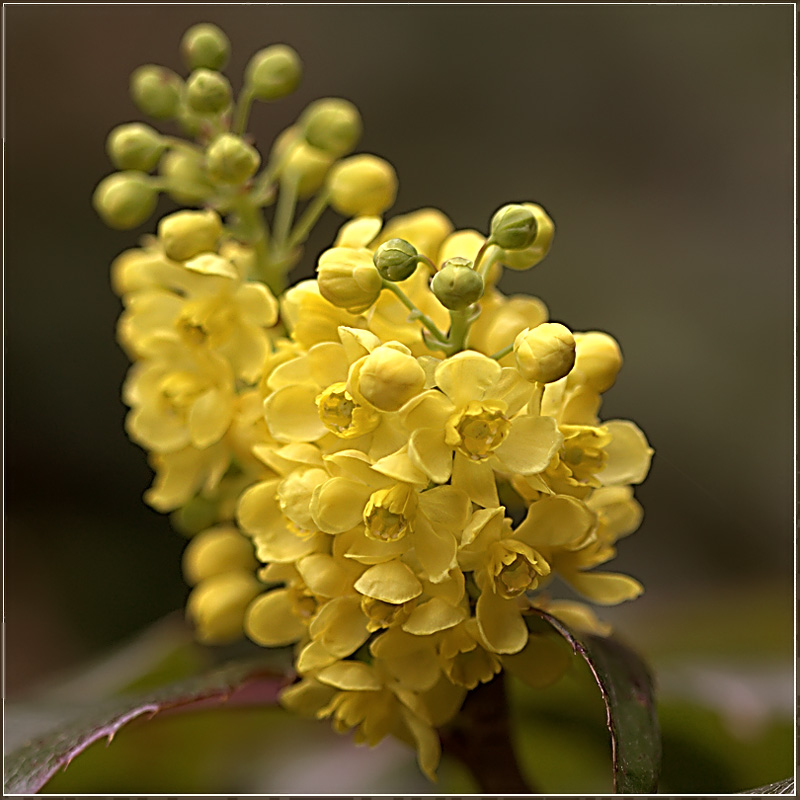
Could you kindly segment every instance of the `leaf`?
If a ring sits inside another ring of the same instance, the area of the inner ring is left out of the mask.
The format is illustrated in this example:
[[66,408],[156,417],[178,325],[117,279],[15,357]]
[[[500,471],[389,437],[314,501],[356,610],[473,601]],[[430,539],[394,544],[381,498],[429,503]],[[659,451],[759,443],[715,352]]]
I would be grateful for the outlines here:
[[265,666],[263,659],[231,663],[201,676],[178,682],[149,692],[119,697],[99,704],[79,717],[25,744],[6,758],[6,794],[28,794],[38,792],[60,767],[66,768],[72,760],[95,741],[106,737],[110,742],[119,729],[140,716],[150,719],[157,713],[167,711],[185,711],[207,708],[226,703],[230,705],[276,705],[280,688],[291,682],[291,676],[275,670],[274,663]]
[[795,795],[795,782],[793,778],[790,778],[755,789],[741,793],[741,794],[756,795],[768,794],[777,795]]
[[655,705],[653,681],[646,666],[632,650],[614,639],[585,634],[578,636],[557,619],[540,610],[532,609],[534,613],[549,623],[587,663],[601,692],[606,709],[607,719],[606,724],[611,736],[614,789],[616,793],[644,794],[657,792],[661,756],[661,740]]

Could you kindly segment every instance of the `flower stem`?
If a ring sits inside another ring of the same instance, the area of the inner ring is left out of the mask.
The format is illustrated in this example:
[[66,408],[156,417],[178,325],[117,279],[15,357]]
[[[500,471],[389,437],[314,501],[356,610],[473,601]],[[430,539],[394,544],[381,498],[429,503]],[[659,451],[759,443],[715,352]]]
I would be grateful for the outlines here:
[[503,673],[488,683],[480,685],[469,693],[461,710],[453,722],[441,732],[443,751],[461,761],[471,771],[481,794],[536,794],[536,789],[528,784],[519,767],[511,738],[511,732],[508,706]]
[[405,293],[402,289],[393,282],[384,279],[382,287],[394,293],[398,298],[411,312],[412,317],[419,320],[421,324],[425,326],[438,341],[446,341],[445,335],[427,315],[423,314]]

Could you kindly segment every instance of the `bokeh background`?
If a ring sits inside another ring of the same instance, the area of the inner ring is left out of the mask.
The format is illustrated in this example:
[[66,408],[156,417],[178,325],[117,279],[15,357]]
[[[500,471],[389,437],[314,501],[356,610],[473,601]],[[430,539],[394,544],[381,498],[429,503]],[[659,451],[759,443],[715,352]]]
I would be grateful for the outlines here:
[[[531,200],[546,206],[558,229],[551,255],[532,272],[505,276],[503,289],[541,295],[554,318],[576,330],[608,330],[621,342],[626,362],[617,384],[606,396],[603,415],[637,420],[657,451],[651,475],[636,492],[647,513],[641,530],[622,544],[617,566],[642,580],[648,591],[638,602],[604,615],[647,655],[661,679],[664,697],[705,703],[715,724],[752,756],[759,733],[793,714],[793,67],[794,21],[792,5],[590,5],[423,6],[253,5],[5,6],[6,684],[10,699],[23,699],[182,605],[187,592],[178,567],[184,540],[139,499],[151,480],[144,454],[125,439],[119,390],[127,364],[113,337],[120,305],[109,289],[108,265],[138,234],[106,230],[90,207],[91,190],[112,169],[104,153],[104,138],[114,125],[141,118],[126,92],[130,71],[147,61],[183,71],[177,44],[188,25],[209,20],[224,28],[234,46],[227,73],[237,88],[247,59],[262,46],[285,41],[301,52],[305,79],[296,95],[278,104],[256,106],[250,128],[263,148],[314,98],[343,95],[360,107],[366,128],[360,149],[389,158],[400,175],[400,191],[392,214],[432,205],[444,209],[458,226],[486,230],[490,215],[503,202]],[[719,778],[709,791],[741,790],[736,781],[781,779],[791,769],[791,741],[777,736],[779,756],[754,755],[761,772]],[[329,211],[305,255],[305,276],[341,221]],[[257,789],[301,792],[285,784]]]

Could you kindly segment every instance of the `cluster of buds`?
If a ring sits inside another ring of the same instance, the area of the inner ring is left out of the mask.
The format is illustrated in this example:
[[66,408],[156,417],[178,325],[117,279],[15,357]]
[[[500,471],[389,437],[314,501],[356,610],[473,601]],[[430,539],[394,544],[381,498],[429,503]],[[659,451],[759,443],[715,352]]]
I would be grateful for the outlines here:
[[[118,338],[134,362],[124,388],[129,436],[148,450],[157,479],[145,498],[191,537],[183,563],[191,591],[187,611],[202,642],[224,644],[244,635],[264,647],[293,646],[299,680],[282,694],[283,705],[302,714],[331,719],[337,731],[355,730],[357,741],[375,744],[388,734],[415,745],[422,770],[433,779],[441,752],[436,729],[455,717],[467,692],[505,669],[538,687],[562,675],[569,657],[554,638],[532,623],[532,610],[543,610],[577,630],[608,632],[588,605],[558,596],[558,580],[591,603],[610,606],[638,596],[642,586],[631,577],[595,568],[614,558],[617,541],[637,529],[642,515],[631,488],[648,473],[652,450],[633,422],[599,420],[600,396],[614,384],[623,359],[615,340],[603,332],[574,332],[549,318],[543,301],[529,296],[507,297],[496,287],[504,269],[529,269],[547,256],[555,228],[543,208],[531,203],[505,205],[493,215],[487,234],[455,228],[443,212],[428,208],[383,221],[396,191],[394,172],[387,163],[368,155],[348,157],[361,131],[358,114],[346,100],[318,100],[275,142],[264,179],[255,176],[260,158],[239,132],[252,99],[274,100],[295,88],[301,71],[292,50],[278,45],[253,57],[235,111],[227,82],[216,72],[227,59],[227,42],[213,26],[198,26],[185,35],[183,51],[193,72],[188,81],[134,78],[134,96],[144,109],[196,129],[205,149],[163,148],[144,161],[118,155],[146,149],[120,144],[132,130],[112,133],[110,149],[118,167],[139,171],[136,186],[150,185],[143,169],[167,157],[194,158],[197,180],[167,184],[188,194],[190,185],[207,187],[191,201],[203,210],[182,210],[161,219],[156,235],[116,259],[112,281],[125,306]],[[279,291],[296,249],[327,204],[350,218],[318,261],[316,278]],[[120,175],[104,180],[95,196],[99,211],[112,225],[145,219],[130,211]],[[272,235],[253,221],[276,191],[280,190]],[[292,231],[295,202],[318,192]]]

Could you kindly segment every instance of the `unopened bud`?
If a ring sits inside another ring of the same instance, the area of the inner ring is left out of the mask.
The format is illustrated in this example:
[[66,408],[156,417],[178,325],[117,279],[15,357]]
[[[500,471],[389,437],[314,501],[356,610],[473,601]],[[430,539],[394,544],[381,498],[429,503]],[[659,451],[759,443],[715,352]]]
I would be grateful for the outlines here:
[[278,44],[263,49],[254,55],[247,66],[245,74],[245,83],[256,99],[267,101],[280,99],[292,93],[297,87],[302,76],[302,64],[296,51],[287,45]]
[[186,83],[186,100],[190,109],[201,114],[219,114],[230,106],[232,98],[232,90],[230,84],[226,78],[218,72],[203,68],[199,68],[192,72]]
[[590,332],[576,335],[576,349],[575,372],[576,381],[588,386],[598,392],[604,392],[613,386],[622,364],[622,355],[616,340],[611,336],[602,332]]
[[352,152],[361,136],[362,128],[360,115],[356,107],[348,101],[340,98],[326,98],[311,103],[300,117],[298,124],[307,142],[311,145],[337,158]]
[[212,576],[200,582],[192,591],[187,601],[187,615],[192,621],[196,629],[196,635],[199,641],[208,644],[222,644],[234,641],[243,635],[245,613],[248,606],[264,587],[250,571],[241,569]]
[[423,390],[425,382],[425,371],[407,349],[400,350],[401,345],[382,345],[373,350],[364,360],[358,371],[358,392],[371,404],[382,411],[396,411]]
[[107,139],[106,146],[109,157],[116,168],[123,170],[136,170],[148,172],[156,166],[165,148],[163,138],[151,127],[141,123],[131,123],[118,126],[112,130]]
[[419,254],[415,247],[403,239],[393,238],[380,245],[373,257],[373,262],[384,279],[395,282],[404,280],[413,274],[419,260]]
[[298,196],[302,199],[306,198],[317,192],[324,182],[327,174],[333,162],[332,156],[312,146],[300,139],[289,145],[291,149],[280,175],[296,183]]
[[482,296],[484,289],[484,283],[481,275],[472,268],[472,262],[465,258],[455,257],[445,262],[442,267],[436,274],[431,283],[431,289],[439,301],[447,308],[451,310],[461,310],[476,302]]
[[222,223],[218,214],[212,210],[202,211],[180,211],[164,217],[158,224],[158,237],[168,258],[178,261],[186,261],[201,253],[216,251],[218,241],[222,234]]
[[128,229],[136,227],[149,218],[156,208],[158,193],[145,173],[136,171],[125,171],[112,174],[101,181],[93,195],[93,205],[98,214],[108,226],[118,229]]
[[183,82],[179,76],[167,68],[154,65],[143,65],[132,73],[130,81],[130,91],[133,99],[139,109],[150,116],[159,119],[171,119],[175,117],[179,109]]
[[204,68],[214,70],[221,70],[227,62],[230,52],[230,43],[227,37],[221,29],[211,23],[202,23],[193,26],[186,31],[181,42],[181,52],[188,69]]
[[221,183],[232,184],[242,183],[252,177],[258,169],[261,159],[257,150],[245,142],[242,138],[230,133],[222,133],[210,145],[207,151],[206,162],[209,175],[212,179]]
[[329,174],[328,183],[330,194],[330,203],[335,210],[345,216],[380,215],[394,203],[397,189],[397,178],[394,169],[388,162],[373,155],[361,154],[346,159],[336,164]]
[[540,262],[547,254],[550,248],[554,234],[554,223],[541,207],[534,204],[526,203],[522,206],[531,211],[536,220],[536,233],[532,243],[520,250],[512,250],[506,249],[501,256],[500,261],[503,265],[515,270],[523,270],[531,268]]
[[525,329],[518,334],[514,343],[514,352],[518,370],[525,379],[532,382],[549,383],[559,380],[569,373],[575,362],[576,344],[572,333],[565,326],[558,323],[544,323],[532,329]]
[[213,186],[207,180],[203,162],[203,156],[199,153],[195,154],[182,150],[172,150],[163,157],[159,165],[159,173],[166,178],[166,190],[170,197],[178,203],[190,205],[203,203],[213,191]]
[[335,306],[346,309],[352,313],[360,313],[366,310],[377,300],[383,285],[381,276],[372,261],[371,255],[368,250],[339,247],[327,250],[320,257],[317,270],[318,288],[323,297]]
[[505,249],[512,250],[524,249],[532,244],[535,238],[537,230],[537,220],[531,209],[523,205],[511,204],[502,207],[493,215],[490,226],[490,237],[492,242]]
[[220,525],[203,531],[192,538],[183,555],[182,563],[184,575],[188,583],[192,585],[218,574],[244,569],[254,569],[256,565],[252,541],[246,538],[233,525]]

